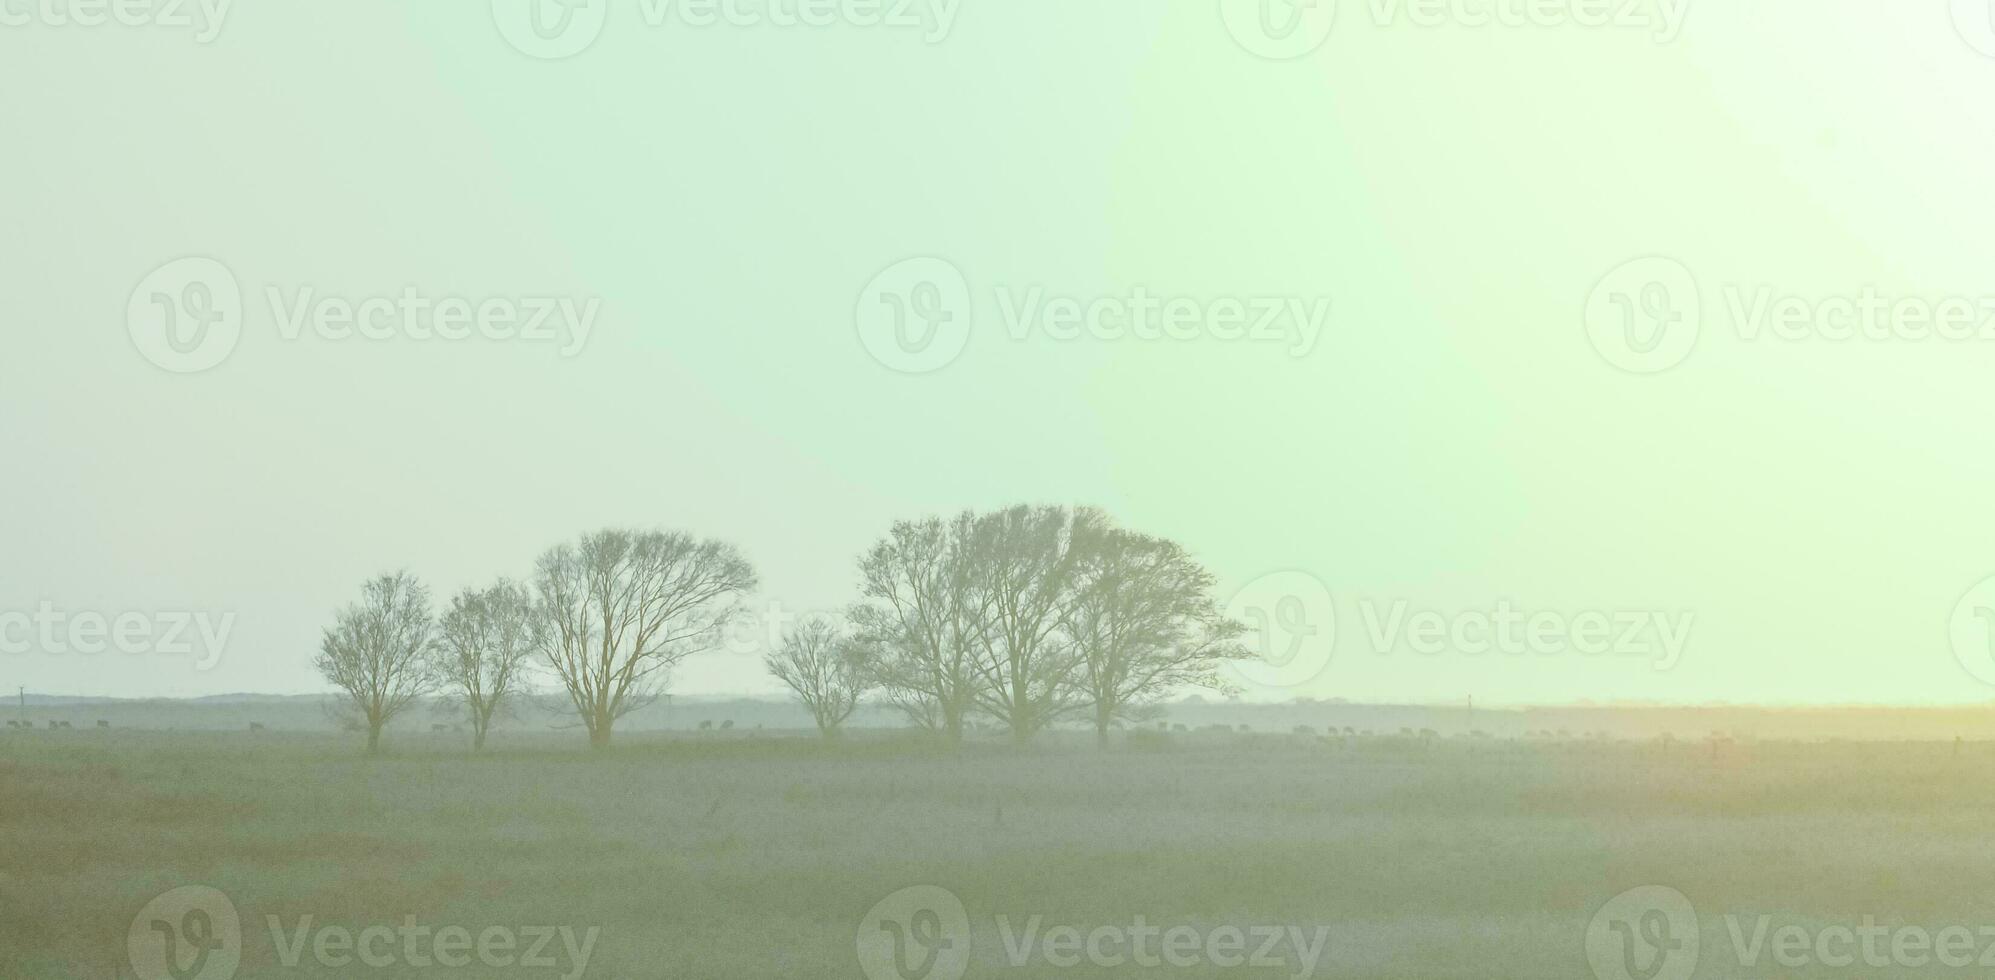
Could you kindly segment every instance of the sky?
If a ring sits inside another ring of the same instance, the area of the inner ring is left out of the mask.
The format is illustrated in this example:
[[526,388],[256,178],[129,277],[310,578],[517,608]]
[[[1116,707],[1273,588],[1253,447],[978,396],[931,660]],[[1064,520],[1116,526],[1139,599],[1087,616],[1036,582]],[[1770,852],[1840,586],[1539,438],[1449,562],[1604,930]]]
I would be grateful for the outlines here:
[[755,627],[680,668],[679,694],[777,693],[758,661],[772,622],[853,599],[855,557],[895,520],[1026,501],[1094,505],[1199,555],[1265,658],[1235,671],[1243,697],[1499,703],[1608,701],[1926,704],[1995,700],[1990,368],[1995,368],[1995,203],[1995,19],[1979,0],[1878,5],[1635,1],[1595,24],[1596,2],[1344,0],[1288,9],[1283,0],[1115,2],[588,0],[560,32],[550,0],[534,33],[531,2],[147,5],[101,25],[77,0],[0,0],[1,305],[11,342],[0,362],[0,688],[131,697],[326,690],[309,665],[322,628],[370,575],[409,568],[442,595],[529,570],[545,548],[605,525],[682,529],[736,543],[760,572]]

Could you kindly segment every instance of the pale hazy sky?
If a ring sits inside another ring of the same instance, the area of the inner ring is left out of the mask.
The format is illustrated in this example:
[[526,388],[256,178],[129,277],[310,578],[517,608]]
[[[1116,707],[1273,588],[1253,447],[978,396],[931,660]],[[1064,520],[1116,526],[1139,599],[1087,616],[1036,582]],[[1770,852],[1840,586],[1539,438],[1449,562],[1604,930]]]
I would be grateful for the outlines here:
[[[0,688],[132,696],[322,690],[308,663],[321,627],[370,574],[407,566],[443,593],[528,568],[542,548],[604,524],[677,527],[736,541],[763,574],[757,609],[834,608],[851,598],[853,557],[894,519],[1023,501],[1097,503],[1133,527],[1178,538],[1303,647],[1257,696],[1521,702],[1615,699],[1815,702],[1988,700],[1986,627],[1961,597],[1995,571],[1995,462],[1987,441],[1995,364],[1995,193],[1995,28],[1978,0],[1878,4],[1637,2],[1637,25],[1475,22],[1516,0],[1461,0],[1428,25],[1383,0],[1343,0],[1321,45],[1295,53],[1254,31],[1254,0],[917,2],[915,25],[785,24],[796,0],[741,0],[735,20],[699,27],[616,0],[582,52],[542,61],[507,40],[514,3],[234,4],[204,43],[203,23],[76,26],[63,0],[0,0],[0,218],[8,349],[0,357],[0,644],[42,646],[18,625],[48,609],[70,630],[98,616],[157,640],[180,618],[230,627],[220,654],[0,652]],[[414,339],[378,304],[393,337],[331,339],[293,317],[409,294],[421,303],[567,303],[587,336],[552,325],[553,339]],[[963,276],[902,297],[916,311],[956,311],[925,356],[948,363],[909,374],[870,354],[891,289],[940,269]],[[184,313],[217,309],[216,269],[242,296],[234,346],[177,352],[141,341],[162,295]],[[771,692],[749,638],[680,672],[680,692]],[[1611,350],[1625,319],[1672,323],[1652,354]],[[1963,338],[1930,337],[1933,318],[1966,318]],[[1636,654],[1588,654],[1596,629]],[[1178,336],[1130,337],[1172,315]]]

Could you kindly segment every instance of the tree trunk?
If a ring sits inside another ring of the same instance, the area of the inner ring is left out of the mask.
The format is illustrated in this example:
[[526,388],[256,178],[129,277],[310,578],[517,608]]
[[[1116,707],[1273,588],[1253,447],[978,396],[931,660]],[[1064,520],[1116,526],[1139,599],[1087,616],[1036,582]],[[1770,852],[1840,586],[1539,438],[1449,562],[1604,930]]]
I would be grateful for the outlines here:
[[377,720],[369,720],[368,735],[366,753],[371,756],[379,753],[380,740],[382,728],[382,723]]
[[1011,686],[1010,715],[1009,722],[1014,745],[1022,747],[1029,741],[1032,733],[1030,717],[1031,707],[1028,687],[1018,666],[1014,664]]
[[480,724],[474,730],[474,752],[482,751],[485,745],[487,732],[486,725]]
[[590,743],[592,748],[598,750],[605,750],[609,748],[612,734],[611,721],[606,718],[599,718],[590,728]]
[[961,745],[964,735],[964,713],[959,705],[945,703],[943,707],[944,719],[944,733],[946,741],[951,745]]
[[1098,748],[1105,749],[1109,746],[1109,731],[1111,726],[1113,711],[1111,706],[1104,702],[1097,700],[1095,723]]

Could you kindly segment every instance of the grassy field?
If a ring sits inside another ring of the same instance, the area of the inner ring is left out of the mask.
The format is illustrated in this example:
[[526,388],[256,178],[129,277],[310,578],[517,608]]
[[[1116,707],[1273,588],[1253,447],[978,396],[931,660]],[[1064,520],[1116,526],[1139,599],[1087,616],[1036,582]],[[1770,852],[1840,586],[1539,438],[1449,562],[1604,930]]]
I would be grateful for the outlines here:
[[[1541,978],[1596,976],[1585,952],[1589,925],[1604,902],[1636,886],[1668,885],[1693,901],[1701,944],[1696,977],[1975,975],[1902,955],[1892,967],[1778,966],[1765,945],[1745,964],[1730,931],[1832,926],[1995,926],[1995,850],[1986,846],[1995,805],[1995,748],[1983,743],[1740,744],[1717,753],[1696,744],[1343,741],[1267,735],[1150,737],[1103,752],[1058,738],[1024,753],[981,743],[953,753],[886,736],[826,748],[804,738],[641,736],[594,755],[570,737],[514,735],[475,759],[444,736],[400,739],[389,758],[361,759],[351,738],[285,733],[0,732],[0,978],[95,980],[135,976],[126,935],[154,896],[191,884],[220,889],[241,915],[240,977],[569,977],[580,961],[555,937],[534,964],[443,966],[426,938],[379,966],[323,960],[312,949],[329,925],[356,935],[369,926],[511,931],[524,947],[542,925],[595,934],[583,977],[863,978],[858,942],[875,904],[909,886],[937,885],[961,902],[968,924],[968,977],[1084,977],[1100,975]],[[1140,923],[1209,939],[1227,925],[1242,930],[1251,957],[1265,935],[1328,937],[1312,970],[1286,937],[1272,955],[1231,970],[1208,949],[1147,970],[1104,940],[1102,957],[1047,951],[1048,929],[1140,928]],[[933,919],[910,932],[933,946]]]

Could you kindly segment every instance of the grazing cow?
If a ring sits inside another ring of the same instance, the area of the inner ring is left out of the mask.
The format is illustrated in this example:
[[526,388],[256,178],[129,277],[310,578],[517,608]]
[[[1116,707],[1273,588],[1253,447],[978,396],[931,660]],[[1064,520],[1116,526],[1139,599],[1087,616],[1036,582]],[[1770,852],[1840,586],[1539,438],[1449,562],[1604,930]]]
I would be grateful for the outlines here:
[[99,729],[107,729],[111,728],[111,723],[107,720],[98,720],[95,725]]
[[724,720],[720,726],[720,730],[730,730],[734,728],[734,720]]
[[61,723],[51,719],[47,724],[49,729],[54,730],[61,728]]
[[713,727],[713,722],[710,720],[702,720],[698,726],[698,730],[703,731],[710,731]]
[[1296,725],[1292,730],[1292,734],[1300,736],[1311,736],[1315,735],[1313,727],[1306,725]]
[[6,722],[8,728],[18,728],[20,723],[14,720],[10,720]]
[[1182,723],[1176,723],[1171,726],[1171,731],[1178,733],[1183,733],[1188,732],[1188,726]]
[[253,722],[250,725],[250,731],[255,732],[260,732],[265,730],[265,725],[261,723]]

